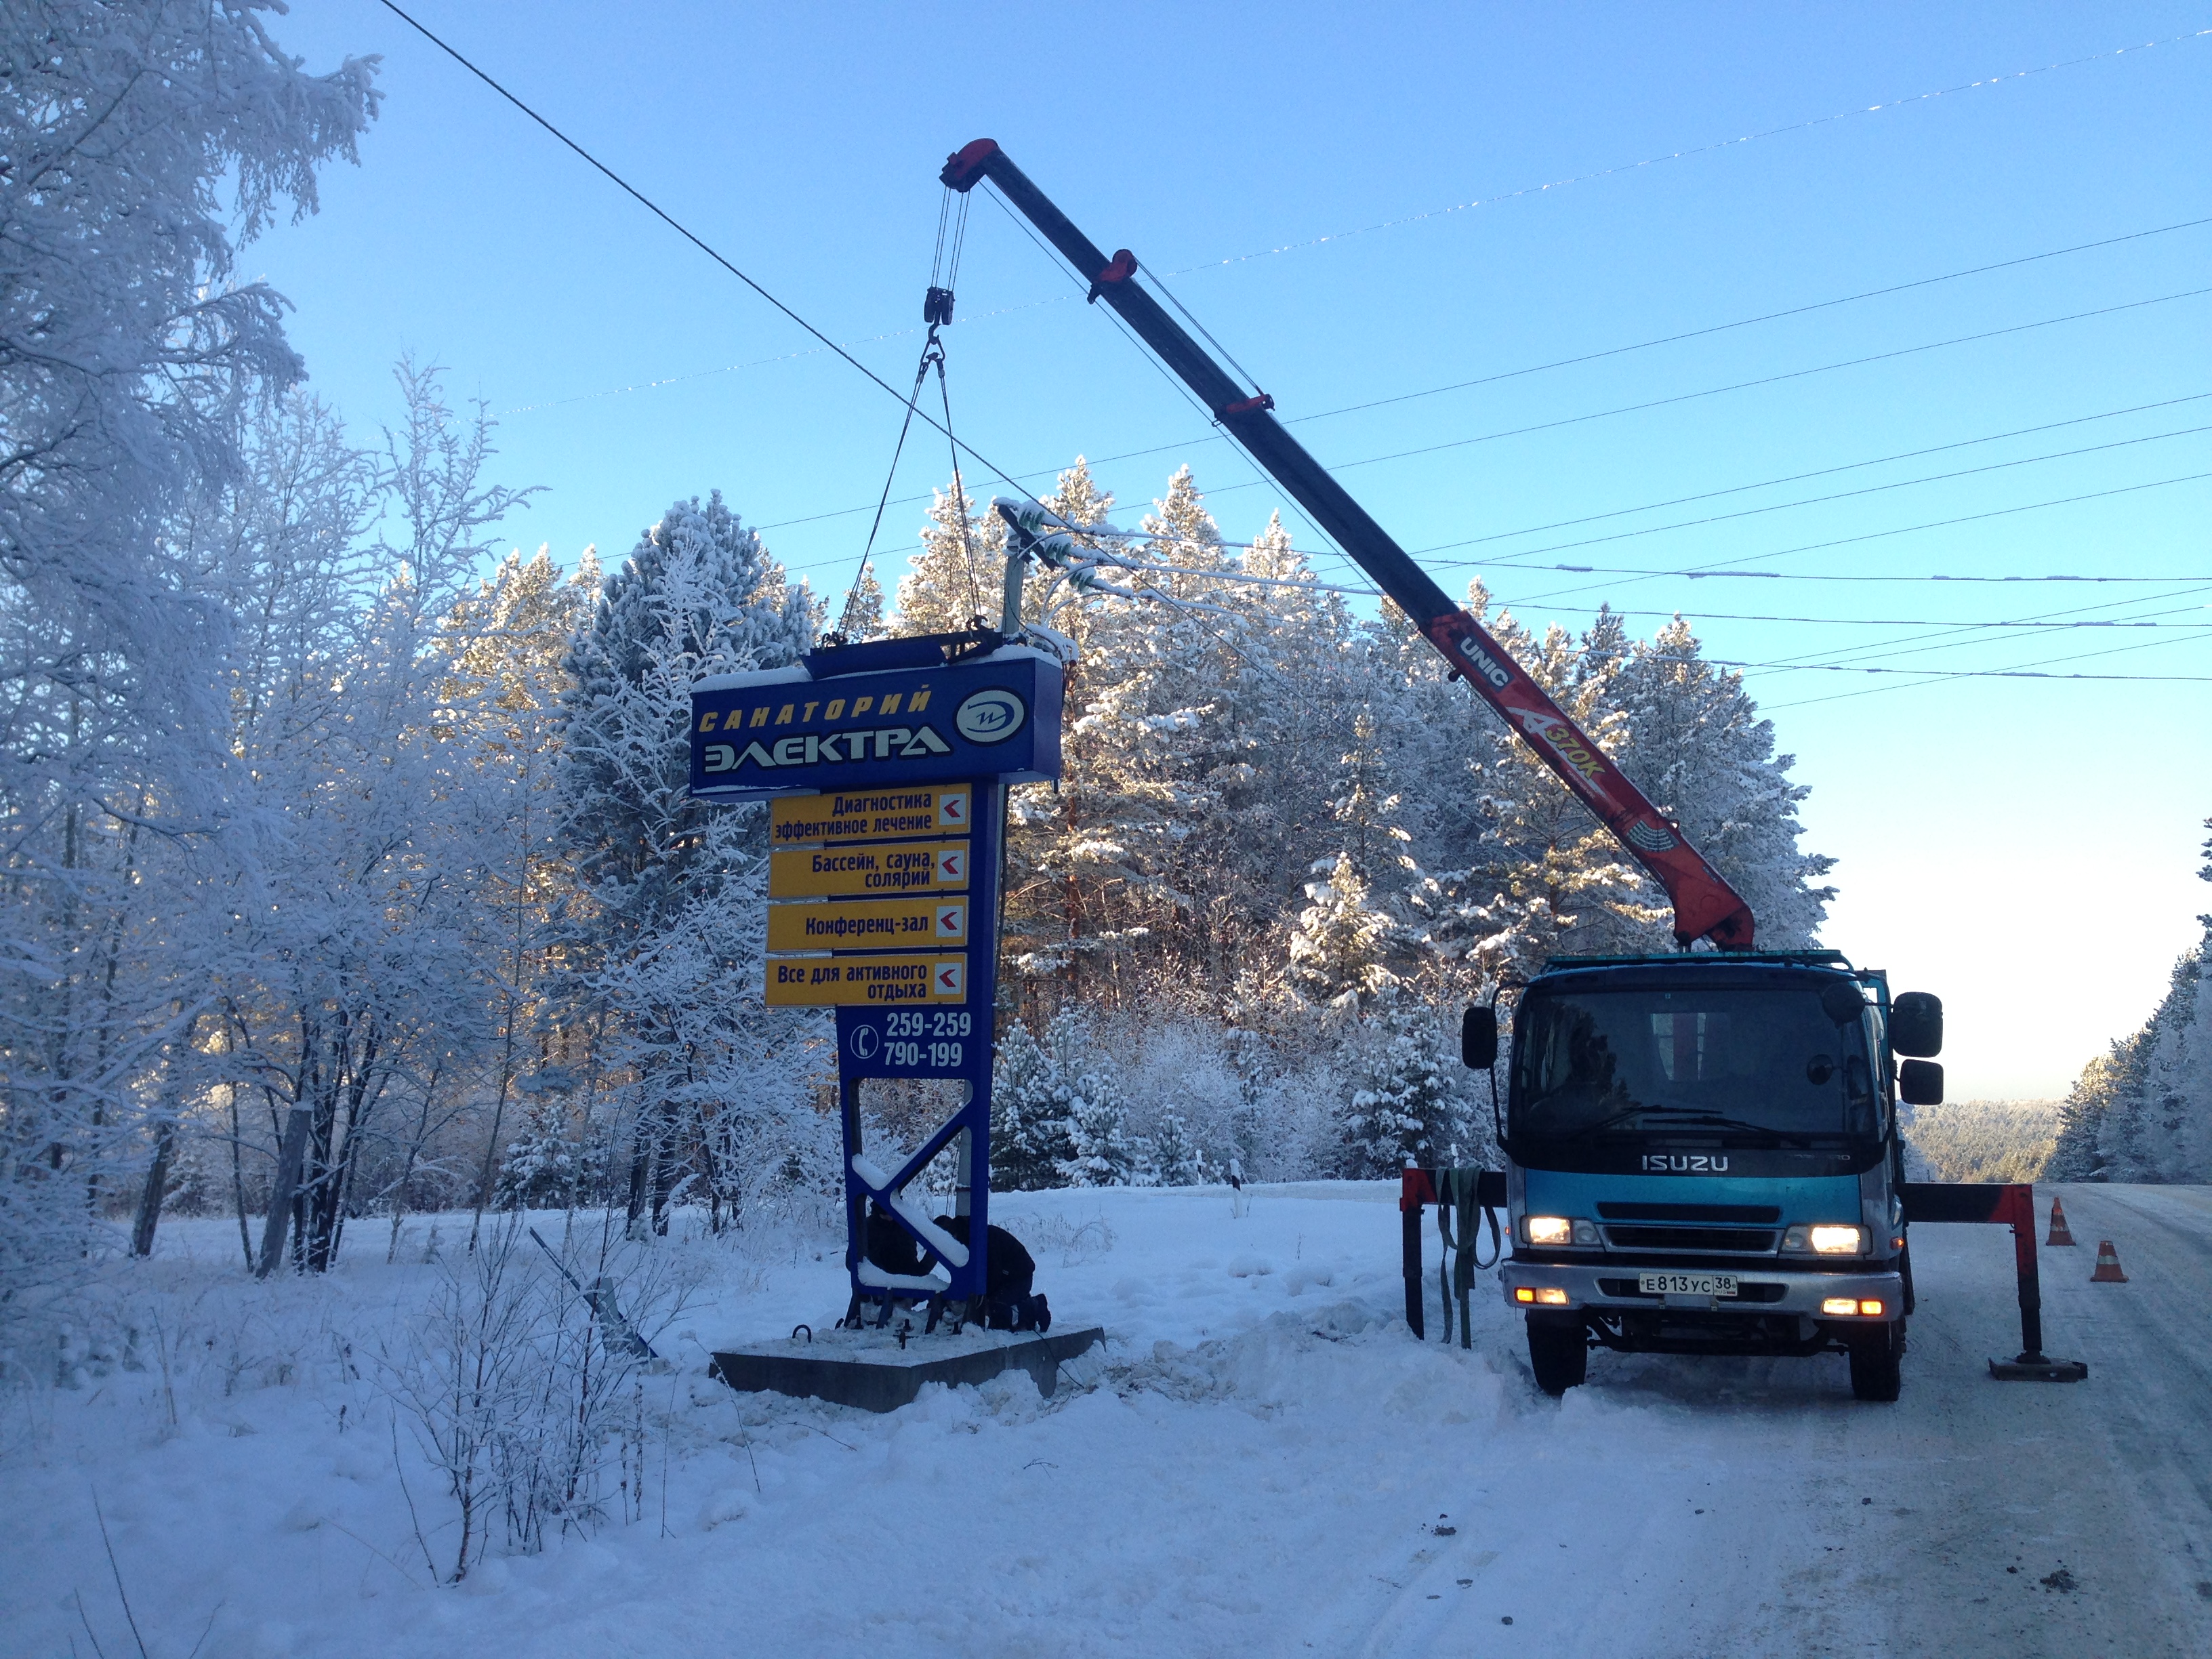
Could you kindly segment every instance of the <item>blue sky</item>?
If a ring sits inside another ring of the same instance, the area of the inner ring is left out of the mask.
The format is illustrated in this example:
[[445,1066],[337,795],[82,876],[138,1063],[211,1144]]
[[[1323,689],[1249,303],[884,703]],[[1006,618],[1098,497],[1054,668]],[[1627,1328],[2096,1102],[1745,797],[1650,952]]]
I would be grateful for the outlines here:
[[[2212,224],[2167,228],[2212,216],[2212,4],[1573,7],[494,5],[428,0],[409,9],[895,385],[910,380],[948,151],[990,135],[1104,247],[1132,246],[1277,398],[1301,438],[1455,592],[1478,572],[1525,620],[1582,625],[1607,599],[1647,633],[1679,608],[1723,659],[2201,677],[2197,682],[1916,679],[1797,667],[1749,671],[1804,783],[1808,846],[1840,858],[1828,942],[1949,1004],[1953,1097],[2058,1094],[2089,1055],[2142,1020],[2212,896],[2194,877],[2212,799],[2212,481],[2211,404]],[[516,544],[619,556],[672,499],[719,487],[789,565],[834,594],[851,576],[895,438],[899,409],[370,0],[309,0],[272,27],[312,67],[380,52],[386,103],[355,168],[326,174],[319,216],[264,238],[244,263],[288,295],[314,387],[364,430],[394,415],[390,364],[411,351],[499,414],[501,481],[549,486],[507,528]],[[983,456],[1039,483],[1081,453],[1098,464],[1129,522],[1186,460],[1231,539],[1254,533],[1281,500],[979,191],[947,341],[956,425]],[[1565,368],[1516,371],[1905,283],[1920,287]],[[2200,576],[2173,585],[1929,582],[1936,575]],[[947,472],[941,440],[913,445],[893,497],[923,495]],[[2156,621],[2156,629],[1990,629],[2024,619]],[[908,504],[884,525],[894,569],[921,521]],[[1785,579],[1660,575],[1736,560]],[[1481,385],[1340,415],[1346,406],[1498,375]],[[1934,283],[1932,278],[2116,238],[2130,240]]]

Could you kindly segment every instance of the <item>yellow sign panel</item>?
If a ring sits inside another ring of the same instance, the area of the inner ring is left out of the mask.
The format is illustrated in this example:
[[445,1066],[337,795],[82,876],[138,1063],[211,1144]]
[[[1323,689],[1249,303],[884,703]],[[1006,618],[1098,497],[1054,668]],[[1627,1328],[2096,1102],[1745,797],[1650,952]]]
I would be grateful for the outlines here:
[[921,836],[967,833],[970,826],[971,789],[966,786],[886,787],[867,790],[835,791],[775,799],[771,803],[771,842],[777,846],[908,836]]
[[766,1003],[772,1006],[878,1006],[959,1003],[967,996],[967,957],[963,953],[951,955],[903,954],[850,955],[826,957],[769,959],[766,968]]
[[767,948],[770,952],[891,947],[944,949],[968,944],[968,900],[925,898],[812,903],[784,903],[769,906]]
[[775,899],[825,896],[884,896],[962,890],[969,885],[969,843],[963,840],[936,842],[898,842],[879,845],[846,846],[818,850],[777,850],[771,852],[769,896]]

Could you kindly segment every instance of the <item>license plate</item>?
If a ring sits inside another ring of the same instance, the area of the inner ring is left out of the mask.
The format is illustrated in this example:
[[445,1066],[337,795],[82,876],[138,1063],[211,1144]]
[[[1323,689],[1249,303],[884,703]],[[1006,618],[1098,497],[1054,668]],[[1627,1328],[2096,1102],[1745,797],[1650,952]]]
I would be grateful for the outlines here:
[[1638,1288],[1643,1294],[1695,1295],[1732,1297],[1738,1295],[1739,1283],[1736,1274],[1670,1273],[1647,1273],[1638,1275]]

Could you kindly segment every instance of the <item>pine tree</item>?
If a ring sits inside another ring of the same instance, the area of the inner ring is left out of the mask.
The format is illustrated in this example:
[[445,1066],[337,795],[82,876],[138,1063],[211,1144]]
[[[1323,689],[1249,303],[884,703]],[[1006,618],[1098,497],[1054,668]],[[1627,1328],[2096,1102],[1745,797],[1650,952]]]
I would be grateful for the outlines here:
[[929,513],[930,526],[921,534],[922,550],[909,559],[909,572],[897,585],[897,612],[891,630],[902,636],[964,630],[980,616],[986,626],[995,627],[1000,620],[1005,573],[1006,525],[994,512],[980,512],[963,487],[950,485],[938,491]]
[[1305,892],[1313,902],[1302,913],[1289,940],[1288,953],[1294,982],[1312,997],[1338,1007],[1357,1009],[1387,992],[1397,981],[1385,963],[1396,929],[1391,916],[1370,904],[1369,886],[1347,853],[1339,853],[1333,860],[1316,861],[1313,870],[1324,878],[1307,884]]
[[715,491],[707,502],[676,501],[604,585],[589,624],[568,652],[562,764],[566,830],[587,906],[570,939],[574,989],[583,1007],[606,1006],[621,1023],[616,1050],[630,1069],[635,1101],[629,1207],[634,1230],[649,1206],[656,1230],[665,1226],[665,1204],[686,1158],[712,1181],[715,1146],[732,1133],[714,1121],[726,1108],[758,1103],[723,1067],[778,1054],[777,1072],[794,1061],[804,1018],[763,1009],[751,961],[763,864],[761,812],[696,804],[688,794],[690,686],[705,674],[786,665],[811,645],[816,621],[807,591],[790,588],[756,533],[744,528]]
[[1366,1024],[1360,1050],[1360,1085],[1351,1097],[1342,1120],[1341,1175],[1354,1179],[1390,1179],[1408,1164],[1429,1166],[1453,1161],[1467,1114],[1457,1092],[1456,1061],[1448,1057],[1442,1030],[1434,1015],[1418,1004],[1401,1003]]
[[1071,1149],[1058,1168],[1063,1185],[1109,1187],[1151,1183],[1151,1148],[1145,1138],[1131,1130],[1127,1103],[1114,1062],[1087,1038],[1076,1008],[1063,1009],[1047,1032],[1046,1046],[1059,1074]]
[[1772,722],[1759,718],[1739,674],[1717,668],[1702,659],[1700,641],[1679,615],[1650,642],[1627,641],[1618,618],[1607,611],[1584,637],[1583,659],[1618,670],[1606,700],[1626,716],[1626,741],[1613,757],[1622,769],[1751,905],[1765,948],[1802,949],[1813,945],[1834,888],[1814,884],[1835,865],[1833,859],[1800,851],[1797,806],[1809,792],[1786,776],[1796,757],[1775,755]]
[[1152,1169],[1158,1185],[1174,1187],[1206,1184],[1219,1178],[1212,1162],[1193,1136],[1180,1114],[1170,1106],[1158,1112],[1149,1139]]
[[1065,1088],[1054,1060],[1018,1018],[999,1042],[994,1059],[991,1115],[991,1181],[994,1190],[1018,1191],[1037,1190],[1065,1184],[1060,1166],[1074,1156]]
[[[2205,930],[2199,944],[2176,962],[2166,994],[2140,1031],[2113,1042],[2108,1053],[2090,1061],[2061,1108],[2059,1135],[2046,1173],[2051,1179],[2152,1182],[2212,1182],[2212,915],[2198,917]],[[2212,862],[2207,862],[2199,877],[2212,882]],[[2212,839],[2203,849],[2212,856]]]

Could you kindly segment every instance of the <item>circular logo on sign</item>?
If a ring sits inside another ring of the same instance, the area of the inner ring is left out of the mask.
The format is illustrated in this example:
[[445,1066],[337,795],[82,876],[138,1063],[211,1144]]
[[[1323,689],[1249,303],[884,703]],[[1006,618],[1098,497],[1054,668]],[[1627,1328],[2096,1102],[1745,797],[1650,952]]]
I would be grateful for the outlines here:
[[1021,699],[1014,692],[1000,687],[976,691],[962,702],[955,714],[955,726],[961,735],[979,745],[994,744],[1012,736],[1025,720],[1026,709]]
[[873,1024],[860,1026],[852,1033],[851,1046],[855,1058],[864,1061],[874,1058],[879,1045],[880,1033]]

